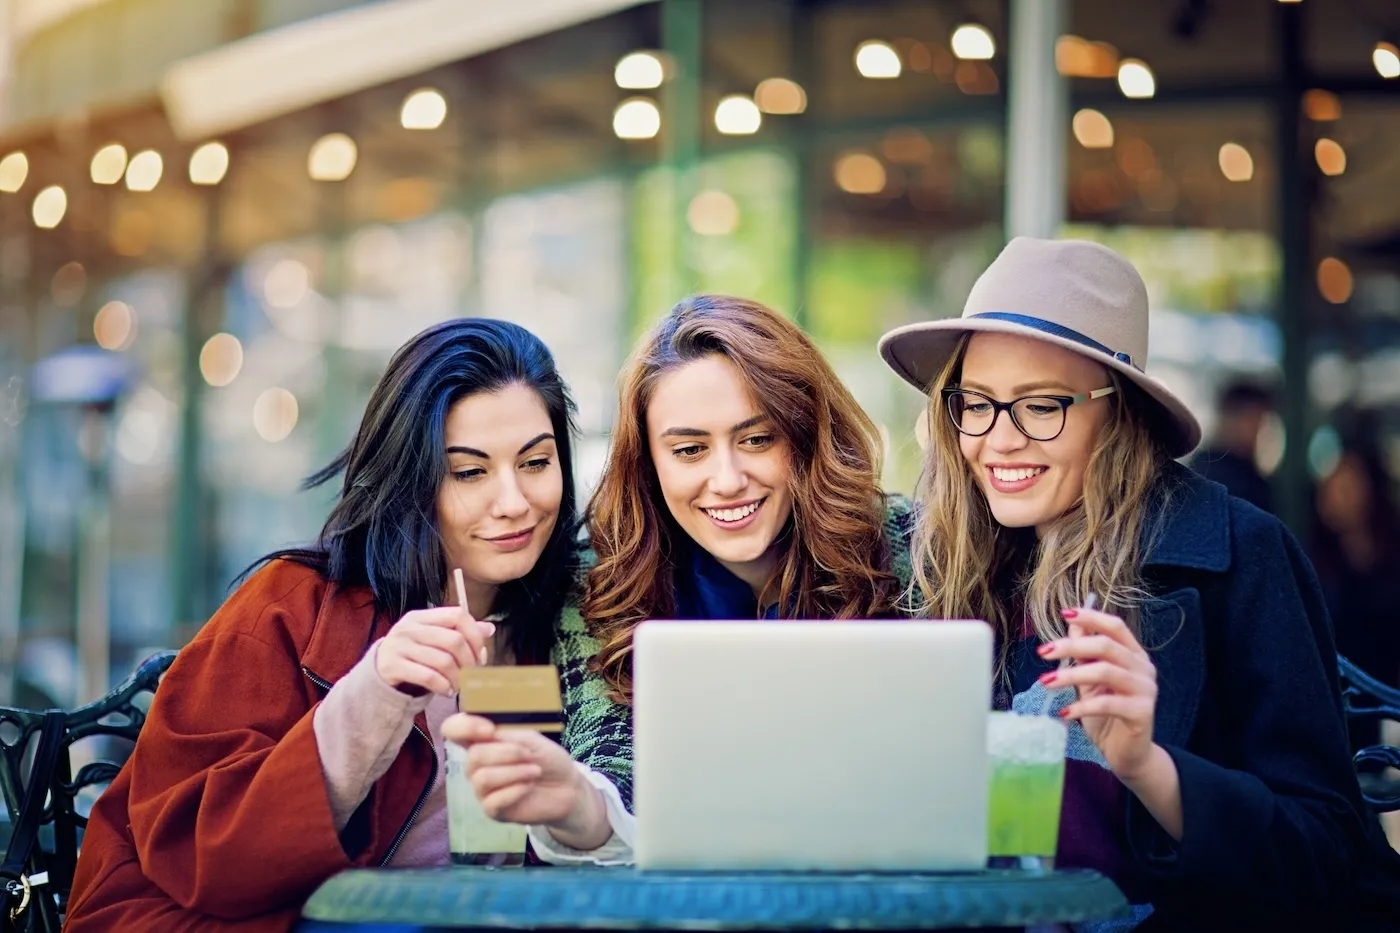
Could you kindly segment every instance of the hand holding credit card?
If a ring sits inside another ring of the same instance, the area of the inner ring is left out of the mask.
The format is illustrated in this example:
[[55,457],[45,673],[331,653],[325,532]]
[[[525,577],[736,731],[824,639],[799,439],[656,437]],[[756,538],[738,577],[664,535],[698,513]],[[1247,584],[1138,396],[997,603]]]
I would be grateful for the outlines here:
[[[483,645],[478,659],[480,667],[462,667],[459,676],[459,710],[484,717],[496,725],[523,728],[554,735],[562,731],[562,702],[557,669],[550,665],[510,666],[489,667],[489,652]],[[460,606],[469,623],[474,622],[468,607],[462,570],[458,568],[453,572]]]
[[459,686],[459,708],[464,712],[487,719],[499,727],[528,729],[547,734],[559,734],[563,726],[563,712],[558,672],[552,664],[508,667],[472,667],[461,669]]

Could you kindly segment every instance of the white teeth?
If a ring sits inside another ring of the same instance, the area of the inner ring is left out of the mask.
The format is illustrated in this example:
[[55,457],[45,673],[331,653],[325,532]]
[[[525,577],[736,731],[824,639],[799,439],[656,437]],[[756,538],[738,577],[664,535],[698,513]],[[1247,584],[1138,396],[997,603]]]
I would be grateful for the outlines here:
[[1041,473],[1048,468],[1042,467],[1011,469],[994,468],[992,472],[994,477],[1001,482],[1014,482],[1023,481]]
[[710,516],[720,521],[729,522],[736,522],[746,517],[756,511],[762,503],[762,499],[742,507],[729,509],[702,509]]

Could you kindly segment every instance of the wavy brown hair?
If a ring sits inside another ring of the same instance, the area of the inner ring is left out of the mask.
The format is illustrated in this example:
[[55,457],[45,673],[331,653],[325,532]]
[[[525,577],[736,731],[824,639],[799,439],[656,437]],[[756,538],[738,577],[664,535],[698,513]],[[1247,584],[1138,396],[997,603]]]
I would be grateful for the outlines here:
[[620,375],[620,404],[608,460],[585,517],[597,560],[587,578],[581,609],[589,630],[602,646],[594,662],[619,702],[630,703],[632,684],[632,635],[639,622],[673,614],[675,560],[684,532],[675,523],[663,501],[648,445],[646,411],[658,380],[668,372],[711,355],[721,355],[736,365],[748,390],[789,450],[793,509],[785,534],[786,552],[762,596],[775,598],[782,616],[792,618],[866,618],[892,615],[899,593],[883,528],[884,506],[878,483],[880,443],[874,425],[808,338],[794,323],[759,303],[739,298],[704,295],[683,300],[659,323],[627,361]]
[[928,420],[929,442],[916,500],[922,505],[913,541],[913,602],[929,617],[984,619],[992,625],[1001,651],[997,670],[1003,671],[1006,651],[1015,641],[1025,611],[1041,641],[1065,635],[1059,610],[1080,605],[1091,591],[1100,597],[1100,607],[1123,617],[1136,633],[1139,607],[1147,593],[1141,574],[1142,561],[1157,530],[1147,526],[1153,498],[1166,495],[1160,476],[1170,458],[1160,441],[1145,394],[1132,383],[1107,370],[1116,392],[1106,399],[1113,412],[1091,451],[1080,502],[1053,522],[1031,547],[1023,530],[999,525],[961,452],[958,431],[944,409],[942,388],[957,385],[969,340],[966,336],[929,390]]

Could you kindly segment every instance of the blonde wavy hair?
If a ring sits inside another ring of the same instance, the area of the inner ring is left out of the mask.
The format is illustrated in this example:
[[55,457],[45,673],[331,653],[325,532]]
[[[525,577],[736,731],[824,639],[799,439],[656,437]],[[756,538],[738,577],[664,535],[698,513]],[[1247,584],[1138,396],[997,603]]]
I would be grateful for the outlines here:
[[1153,427],[1148,400],[1138,387],[1109,370],[1116,392],[1105,400],[1114,408],[1089,457],[1081,500],[1048,527],[1027,556],[1024,533],[999,525],[961,452],[958,430],[944,411],[942,389],[958,383],[969,338],[965,336],[931,388],[926,414],[929,441],[917,496],[922,506],[913,539],[914,575],[910,594],[921,613],[937,618],[974,618],[987,620],[996,631],[999,649],[998,672],[1003,671],[1007,650],[1017,641],[1023,620],[1012,613],[1027,613],[1040,640],[1062,637],[1066,629],[1058,610],[1081,605],[1090,592],[1098,594],[1101,608],[1119,615],[1137,632],[1139,608],[1147,593],[1141,575],[1142,560],[1156,530],[1147,527],[1150,500],[1164,492],[1159,481],[1169,457]]

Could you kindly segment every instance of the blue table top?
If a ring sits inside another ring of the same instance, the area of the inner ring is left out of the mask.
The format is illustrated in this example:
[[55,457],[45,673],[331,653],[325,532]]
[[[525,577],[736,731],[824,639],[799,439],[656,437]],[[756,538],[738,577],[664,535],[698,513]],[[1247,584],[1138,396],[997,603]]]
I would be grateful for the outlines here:
[[311,896],[302,913],[309,920],[356,924],[418,925],[432,928],[624,930],[940,929],[997,926],[1007,927],[1109,919],[1126,915],[1129,907],[1122,893],[1105,877],[1089,870],[1025,871],[1007,869],[963,874],[712,874],[641,872],[627,868],[506,868],[455,867],[436,869],[347,871],[330,879]]

